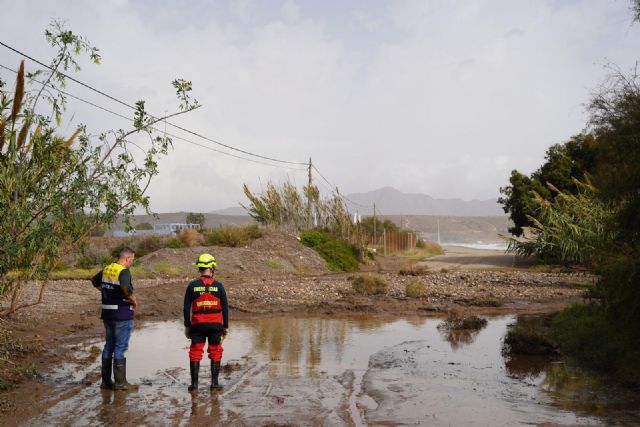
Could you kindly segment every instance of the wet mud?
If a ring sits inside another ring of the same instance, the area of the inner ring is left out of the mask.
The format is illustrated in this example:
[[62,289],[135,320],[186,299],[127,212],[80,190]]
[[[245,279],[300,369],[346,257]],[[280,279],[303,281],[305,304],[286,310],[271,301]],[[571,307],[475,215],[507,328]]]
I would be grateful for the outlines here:
[[134,392],[100,391],[98,340],[88,340],[72,348],[76,355],[73,362],[64,362],[41,378],[39,386],[47,389],[38,405],[40,413],[25,422],[29,426],[60,425],[76,426],[97,425],[350,425],[610,425],[631,426],[640,424],[640,394],[625,390],[555,359],[543,357],[505,359],[502,354],[502,340],[510,323],[517,321],[514,316],[491,317],[485,328],[455,332],[438,329],[442,319],[418,317],[351,316],[338,318],[300,317],[270,317],[236,321],[229,336],[224,342],[222,391],[209,391],[210,371],[206,359],[202,363],[199,392],[187,393],[189,379],[187,349],[189,343],[183,335],[182,326],[177,321],[149,322],[134,331],[127,356],[129,381],[140,385]]

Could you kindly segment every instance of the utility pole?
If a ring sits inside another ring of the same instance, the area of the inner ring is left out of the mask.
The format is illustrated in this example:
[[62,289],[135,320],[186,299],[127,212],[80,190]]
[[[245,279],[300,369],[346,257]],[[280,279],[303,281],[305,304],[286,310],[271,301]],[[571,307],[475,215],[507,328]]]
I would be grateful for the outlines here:
[[376,221],[377,223],[376,216],[376,206],[374,201],[373,206],[373,223],[374,241],[374,245],[377,244],[377,238]]
[[308,167],[308,177],[307,200],[307,228],[310,229],[312,228],[311,212],[312,180],[312,160],[310,156]]

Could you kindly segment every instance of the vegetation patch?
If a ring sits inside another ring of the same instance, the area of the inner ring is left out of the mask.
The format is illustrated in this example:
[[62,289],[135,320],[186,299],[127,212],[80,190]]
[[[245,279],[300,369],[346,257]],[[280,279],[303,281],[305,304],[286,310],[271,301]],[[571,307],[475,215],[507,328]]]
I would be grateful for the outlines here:
[[366,295],[383,295],[388,293],[389,288],[389,284],[387,280],[384,276],[377,274],[364,274],[356,277],[352,282],[352,288],[357,294]]
[[416,244],[416,248],[407,251],[406,256],[413,258],[427,258],[444,254],[444,250],[438,243],[426,241],[419,239]]
[[255,223],[254,225],[242,226],[227,226],[206,230],[205,235],[204,243],[208,246],[242,247],[263,236],[263,232]]
[[180,276],[180,270],[174,265],[168,262],[164,261],[159,261],[153,265],[153,269],[157,272],[169,276]]
[[640,334],[636,328],[630,328],[622,322],[612,319],[601,306],[594,304],[589,305],[575,305],[562,311],[552,320],[550,337],[559,347],[562,353],[572,356],[589,367],[614,374],[624,381],[636,385],[640,385],[640,349],[637,344],[640,340]]
[[177,238],[173,238],[169,240],[168,240],[165,247],[168,248],[177,249],[184,248],[186,247],[182,240],[181,240]]
[[400,270],[399,270],[398,274],[402,276],[402,275],[411,276],[418,276],[426,274],[428,271],[428,266],[427,266],[423,264],[413,264],[415,265],[410,265],[408,268],[404,268]]
[[357,247],[324,231],[313,230],[301,232],[300,239],[303,244],[314,249],[325,261],[329,269],[333,271],[348,271],[350,272],[357,271],[359,267],[359,256],[360,252]]
[[549,339],[547,335],[547,328],[539,321],[520,321],[515,324],[510,326],[508,331],[504,339],[503,354],[533,355],[546,355],[553,354],[556,348]]
[[178,234],[178,238],[184,245],[184,247],[190,247],[196,245],[200,245],[205,241],[204,236],[194,229],[184,229]]
[[25,343],[10,330],[4,329],[0,329],[0,390],[7,390],[12,388],[19,383],[30,373],[28,367],[19,364],[19,361],[23,359],[26,355],[40,349],[40,342],[30,343]]
[[276,270],[281,269],[283,268],[282,264],[276,260],[272,259],[269,259],[265,261],[265,265],[269,268]]
[[405,295],[409,298],[420,298],[426,295],[427,290],[425,282],[419,279],[414,279],[407,283],[405,287]]
[[438,329],[481,329],[487,325],[487,320],[478,316],[462,312],[454,309],[449,311],[446,319],[438,325]]

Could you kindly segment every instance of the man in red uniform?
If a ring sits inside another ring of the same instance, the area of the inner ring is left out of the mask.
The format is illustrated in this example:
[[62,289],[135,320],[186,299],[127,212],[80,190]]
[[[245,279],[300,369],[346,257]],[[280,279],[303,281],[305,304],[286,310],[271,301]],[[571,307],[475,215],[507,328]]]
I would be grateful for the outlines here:
[[191,341],[189,352],[191,380],[191,384],[188,388],[189,391],[197,391],[200,362],[202,358],[206,341],[208,341],[208,352],[211,364],[212,383],[210,389],[215,390],[222,388],[218,382],[223,349],[221,343],[227,333],[228,325],[228,306],[226,294],[223,284],[214,279],[214,272],[217,265],[215,258],[211,255],[206,253],[199,256],[196,264],[200,273],[200,278],[192,282],[187,286],[184,299],[184,316],[185,334]]

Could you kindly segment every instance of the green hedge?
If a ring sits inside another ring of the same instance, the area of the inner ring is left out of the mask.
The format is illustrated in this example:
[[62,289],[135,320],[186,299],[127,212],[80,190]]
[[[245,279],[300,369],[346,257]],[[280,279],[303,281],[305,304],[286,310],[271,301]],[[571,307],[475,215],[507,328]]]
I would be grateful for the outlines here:
[[300,239],[303,244],[314,249],[325,261],[329,269],[333,271],[346,271],[350,272],[357,271],[359,267],[359,252],[358,248],[343,240],[337,238],[329,233],[322,231],[313,230],[301,232]]

